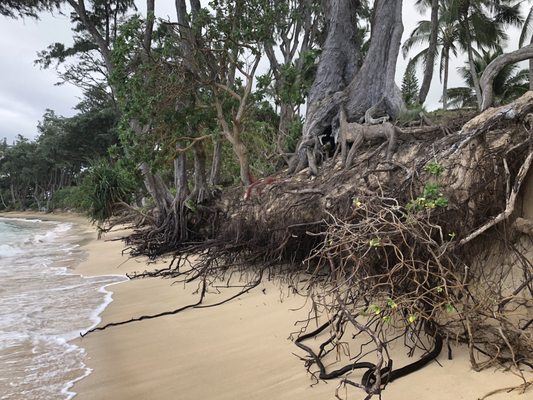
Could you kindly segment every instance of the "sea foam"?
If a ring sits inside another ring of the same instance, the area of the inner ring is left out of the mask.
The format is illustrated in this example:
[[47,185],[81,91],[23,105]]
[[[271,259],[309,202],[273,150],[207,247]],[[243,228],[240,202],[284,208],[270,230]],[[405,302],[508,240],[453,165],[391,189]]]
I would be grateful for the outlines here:
[[111,293],[106,290],[106,286],[127,280],[124,276],[83,277],[64,267],[65,263],[82,257],[74,228],[71,224],[36,221],[0,219],[0,236],[3,242],[0,246],[0,351],[0,400],[69,399],[75,395],[70,390],[74,382],[88,375],[91,371],[84,363],[85,351],[70,341],[100,322],[101,313],[112,300]]

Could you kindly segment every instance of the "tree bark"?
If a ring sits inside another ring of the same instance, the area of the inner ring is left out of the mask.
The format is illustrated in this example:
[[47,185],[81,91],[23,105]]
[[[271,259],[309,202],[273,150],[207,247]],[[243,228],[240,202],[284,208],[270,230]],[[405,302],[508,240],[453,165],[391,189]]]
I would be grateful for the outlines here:
[[193,201],[198,204],[203,202],[209,198],[209,191],[207,186],[206,175],[206,154],[203,142],[201,141],[196,141],[193,146],[194,166],[194,187],[192,192],[189,197]]
[[187,176],[186,171],[186,156],[184,152],[179,152],[174,160],[174,183],[176,191],[176,198],[179,202],[184,201],[187,197],[189,193]]
[[108,45],[94,24],[90,19],[87,14],[85,4],[85,0],[67,0],[76,13],[79,17],[83,25],[87,30],[97,45],[104,62],[108,73],[110,76],[114,68],[111,58],[111,51]]
[[[338,113],[339,105],[344,104],[349,119],[360,117],[371,107],[378,106],[394,118],[406,108],[401,93],[394,80],[403,30],[402,17],[402,0],[375,0],[370,48],[361,68],[356,74],[358,49],[354,44],[348,44],[347,37],[352,34],[354,29],[352,23],[356,11],[351,3],[343,0],[334,0],[331,4],[330,30],[325,45],[333,47],[329,53],[324,49],[308,103],[308,110],[303,132],[303,138],[296,155],[290,163],[289,173],[297,172],[309,165],[316,165],[315,161],[308,158],[313,152],[308,147],[314,143],[312,139],[323,133]],[[345,44],[357,54],[349,59],[354,63],[347,68],[345,54],[337,49]],[[354,76],[348,86],[342,89],[343,85],[347,82],[346,76]],[[338,29],[342,22],[343,29]],[[311,168],[313,174],[316,169]]]
[[365,60],[360,70],[347,89],[348,93],[348,101],[346,108],[349,117],[355,117],[363,115],[370,107],[380,104],[384,111],[394,118],[405,109],[405,105],[401,93],[395,82],[396,66],[403,32],[402,13],[402,0],[376,0],[374,7],[374,14],[372,22],[371,43]]
[[5,202],[5,201],[1,192],[0,193],[0,200],[5,210],[6,209],[8,208],[8,207]]
[[330,104],[329,100],[334,94],[343,91],[356,74],[360,53],[356,38],[357,19],[357,10],[360,5],[360,1],[344,0],[332,0],[328,7],[328,34],[321,55],[316,76],[308,97],[308,107],[306,121],[304,127],[304,137],[309,138],[321,134],[327,126],[331,125],[332,120],[337,112],[338,103]]
[[470,24],[467,19],[465,16],[462,24],[465,34],[466,43],[469,66],[474,86],[479,110],[482,108],[482,92],[481,88],[478,74],[475,66],[472,45],[472,36],[470,32]]
[[431,26],[430,39],[427,56],[425,64],[425,71],[419,94],[418,101],[421,105],[424,103],[427,97],[433,76],[433,74],[438,42],[439,18],[439,0],[432,0],[431,9]]
[[291,104],[283,103],[280,106],[280,121],[278,127],[278,131],[276,145],[277,152],[283,156],[287,153],[287,141],[290,124],[291,124],[295,117],[294,107]]
[[140,166],[141,173],[142,173],[145,186],[147,190],[155,202],[159,212],[157,219],[157,224],[158,226],[165,221],[166,217],[172,210],[173,199],[161,177],[152,173],[150,166],[144,161]]
[[492,105],[493,101],[493,82],[498,73],[507,65],[516,63],[524,60],[533,58],[533,43],[512,52],[503,54],[497,57],[486,67],[480,80],[480,86],[482,90],[482,100],[480,103],[481,110],[484,111]]
[[219,184],[221,164],[222,160],[222,144],[220,134],[217,133],[214,140],[214,145],[213,152],[209,182],[209,186],[214,187]]
[[190,0],[191,6],[191,12],[194,13],[200,10],[201,8],[201,4],[200,0]]
[[143,43],[145,52],[149,54],[151,50],[151,44],[152,40],[153,28],[155,16],[155,0],[147,0],[147,9],[146,26]]
[[448,88],[449,70],[449,51],[448,49],[444,50],[443,48],[444,55],[443,53],[444,61],[445,65],[444,66],[443,90],[442,98],[443,106],[443,110],[447,110],[448,97],[447,92]]
[[11,194],[13,207],[15,207],[17,202],[16,196],[15,195],[15,191],[13,183],[11,181],[10,188],[10,192]]

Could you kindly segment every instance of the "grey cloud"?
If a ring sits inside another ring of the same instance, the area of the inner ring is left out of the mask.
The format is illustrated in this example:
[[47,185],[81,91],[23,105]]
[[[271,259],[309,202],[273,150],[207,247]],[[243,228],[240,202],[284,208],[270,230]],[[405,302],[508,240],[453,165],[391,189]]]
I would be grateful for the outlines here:
[[[12,20],[0,16],[0,139],[6,136],[10,142],[19,133],[31,138],[37,134],[37,124],[46,109],[54,109],[58,114],[69,116],[74,113],[73,107],[81,94],[78,89],[70,85],[56,86],[57,78],[54,70],[40,70],[34,63],[38,51],[45,49],[50,44],[56,42],[72,43],[69,17],[62,15],[43,14],[40,21],[28,20]],[[404,41],[411,32],[422,17],[414,7],[415,0],[405,0],[404,5]],[[437,69],[432,87],[427,100],[427,109],[440,108],[441,87]],[[162,18],[175,19],[174,1],[156,1],[156,14]],[[463,85],[454,68],[463,64],[464,57],[460,60],[453,60],[449,87]],[[400,85],[408,61],[399,56],[396,80]],[[515,48],[518,35],[515,28],[511,33],[511,47]],[[139,12],[144,13],[146,2],[138,0],[137,3]],[[418,75],[421,79],[421,70]]]
[[67,18],[63,16],[45,14],[40,21],[26,20],[12,20],[0,16],[0,139],[6,137],[10,143],[18,133],[33,139],[37,134],[37,124],[46,109],[52,109],[63,115],[71,115],[75,112],[72,108],[77,102],[81,92],[76,88],[68,85],[54,86],[58,79],[54,70],[41,70],[33,64],[37,56],[37,52],[44,49],[53,42],[71,42],[70,24]]

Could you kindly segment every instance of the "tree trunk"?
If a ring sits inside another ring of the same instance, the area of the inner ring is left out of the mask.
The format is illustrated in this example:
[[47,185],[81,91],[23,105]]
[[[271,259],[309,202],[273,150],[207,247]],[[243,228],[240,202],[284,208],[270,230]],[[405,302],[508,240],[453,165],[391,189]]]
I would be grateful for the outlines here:
[[[368,109],[378,105],[393,118],[406,108],[401,93],[394,80],[403,30],[402,17],[402,0],[375,0],[370,48],[361,68],[356,74],[358,49],[353,40],[348,40],[354,32],[353,20],[356,10],[352,3],[342,0],[332,0],[331,7],[330,29],[325,46],[332,46],[331,52],[327,53],[325,48],[321,56],[319,67],[308,101],[308,110],[301,143],[295,157],[290,162],[289,173],[297,172],[309,164],[314,175],[316,160],[308,158],[313,152],[310,146],[315,146],[316,142],[315,138],[320,135],[338,113],[339,105],[344,104],[349,119],[363,116]],[[340,51],[345,45],[357,53],[349,59],[353,63],[349,68],[346,63],[348,59],[344,52]],[[355,75],[348,86],[342,90],[342,86],[347,82],[346,76]]]
[[285,103],[280,104],[280,121],[278,127],[278,132],[276,144],[277,152],[283,156],[287,153],[287,141],[289,130],[290,125],[293,121],[295,116],[293,105]]
[[176,192],[176,198],[178,202],[184,201],[187,197],[189,193],[187,176],[186,169],[186,156],[184,152],[179,152],[174,160],[174,181]]
[[178,240],[185,240],[188,238],[187,219],[185,203],[189,194],[186,167],[186,154],[182,152],[179,152],[174,161],[174,178],[176,191],[176,195],[173,206],[177,216],[174,220],[174,223],[176,227],[175,234]]
[[393,118],[406,108],[400,90],[396,85],[395,80],[396,66],[403,32],[402,13],[402,0],[376,0],[374,7],[374,14],[372,22],[371,43],[365,60],[360,70],[347,89],[348,93],[348,102],[346,108],[349,118],[361,116],[371,107],[380,104],[382,109]]
[[222,160],[222,145],[221,138],[219,132],[215,136],[214,142],[213,155],[212,159],[210,175],[209,180],[209,186],[212,188],[219,184],[221,164]]
[[194,187],[192,193],[188,196],[191,200],[198,204],[203,202],[209,198],[209,192],[206,179],[206,154],[204,146],[202,141],[196,141],[193,146],[194,166]]
[[12,203],[15,208],[17,202],[15,194],[14,186],[12,182],[10,185],[10,191],[12,199]]
[[419,94],[418,101],[420,104],[424,103],[427,97],[433,76],[435,57],[437,52],[439,23],[439,0],[432,0],[431,7],[431,26],[430,39],[427,56],[425,64],[425,72]]
[[443,106],[443,110],[447,110],[448,97],[447,92],[448,88],[449,70],[449,51],[448,49],[444,50],[443,48],[444,55],[443,53],[444,61],[445,65],[444,66],[443,90],[442,98]]
[[152,173],[149,165],[144,161],[140,166],[141,173],[142,173],[145,186],[151,196],[156,204],[159,213],[155,220],[159,227],[165,220],[167,216],[172,210],[173,199],[161,177]]
[[[351,81],[356,74],[360,52],[356,39],[357,17],[357,12],[360,2],[348,0],[331,0],[328,9],[329,30],[320,58],[317,73],[309,94],[307,102],[308,106],[306,121],[304,128],[304,137],[308,138],[319,135],[330,125],[332,120],[337,113],[338,102],[331,104],[327,101],[336,93],[342,91]],[[322,103],[326,100],[327,107]]]
[[112,73],[114,68],[111,55],[111,51],[108,44],[99,32],[93,21],[87,13],[85,6],[85,0],[66,0],[74,10],[80,19],[83,25],[97,45],[107,70],[109,77]]
[[473,81],[474,87],[479,110],[482,106],[482,94],[478,74],[475,66],[472,45],[472,39],[470,31],[470,25],[468,21],[465,17],[462,23],[465,34],[466,43],[467,47],[467,52],[470,71]]
[[147,7],[146,9],[147,19],[143,42],[144,49],[147,54],[150,54],[151,50],[152,37],[153,33],[153,28],[155,16],[155,0],[147,0]]
[[1,192],[0,193],[0,200],[5,210],[6,209],[8,208],[8,207],[5,202],[5,201]]
[[[283,68],[290,67],[294,68],[296,76],[290,84],[299,89],[304,76],[304,69],[306,65],[306,59],[303,55],[312,47],[316,39],[318,20],[317,14],[313,12],[313,8],[318,5],[318,0],[309,0],[305,2],[291,2],[290,8],[302,16],[298,19],[294,20],[290,24],[279,30],[280,42],[279,51],[275,51],[271,36],[264,42],[264,50],[270,63],[270,69],[275,80],[276,101],[280,106],[280,119],[276,142],[276,151],[287,163],[287,137],[289,127],[295,116],[295,109],[301,105],[301,100],[283,93],[287,88],[286,74],[283,73]],[[282,61],[278,62],[277,55],[281,51]],[[274,29],[272,36],[276,34]]]
[[234,151],[237,156],[239,162],[240,168],[240,178],[242,183],[244,187],[248,187],[252,183],[251,178],[249,163],[248,156],[248,151],[246,147],[243,142],[240,140],[233,144]]
[[497,57],[486,67],[480,80],[480,84],[483,93],[482,100],[480,103],[481,110],[484,111],[492,105],[493,99],[493,81],[498,74],[505,66],[519,62],[524,60],[533,58],[533,43],[512,52],[503,54]]

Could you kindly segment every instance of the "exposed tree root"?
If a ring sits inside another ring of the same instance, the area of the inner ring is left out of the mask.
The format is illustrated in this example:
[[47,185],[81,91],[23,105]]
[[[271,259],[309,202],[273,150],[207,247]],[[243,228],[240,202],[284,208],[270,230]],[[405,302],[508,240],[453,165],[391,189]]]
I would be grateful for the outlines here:
[[80,333],[80,337],[84,337],[93,332],[106,330],[111,327],[119,326],[141,321],[177,314],[189,309],[197,309],[214,307],[222,305],[229,302],[242,295],[247,293],[256,287],[261,283],[262,274],[256,281],[246,285],[241,291],[219,302],[211,304],[203,304],[207,291],[208,284],[205,275],[201,283],[200,296],[199,300],[195,303],[191,304],[172,310],[154,314],[144,315],[127,320],[116,322],[111,322],[102,326],[98,326],[89,330],[84,333]]
[[[129,242],[139,253],[154,256],[172,249],[178,257],[176,265],[160,271],[135,276],[181,277],[187,281],[197,280],[230,279],[232,275],[266,271],[270,274],[281,273],[296,292],[310,297],[313,310],[295,338],[295,344],[309,356],[304,359],[307,369],[318,379],[330,379],[360,368],[368,370],[359,383],[345,377],[337,392],[344,384],[363,390],[367,399],[379,395],[387,382],[423,367],[440,353],[444,338],[454,338],[469,345],[472,366],[479,370],[498,363],[511,367],[526,381],[520,367],[533,366],[533,299],[533,266],[522,248],[513,247],[508,234],[497,242],[498,229],[508,229],[517,215],[516,199],[533,159],[530,134],[524,126],[529,112],[533,111],[533,97],[531,93],[502,109],[491,110],[469,122],[461,131],[446,135],[439,129],[422,134],[406,129],[398,138],[398,145],[390,162],[383,163],[385,146],[363,143],[354,152],[354,167],[349,170],[331,160],[322,165],[316,177],[310,180],[304,172],[288,178],[280,175],[243,200],[239,191],[227,192],[220,201],[209,204],[210,214],[216,216],[215,222],[207,224],[202,210],[197,219],[204,224],[204,231],[197,230],[193,240],[167,246],[164,236],[148,237],[142,233],[133,236]],[[423,357],[404,367],[394,369],[386,347],[394,341],[403,341],[410,355],[422,352]],[[513,260],[485,262],[482,242],[490,232],[493,247],[501,243],[502,252]],[[190,252],[198,253],[201,260],[184,270],[181,257]],[[329,365],[334,354],[344,354],[338,368]],[[320,337],[318,350],[312,348],[305,340]],[[314,330],[311,321],[323,321]],[[315,152],[314,142],[308,148]]]

